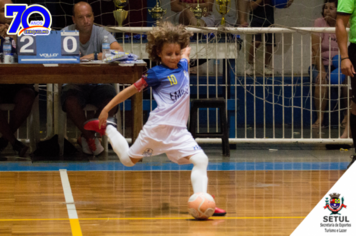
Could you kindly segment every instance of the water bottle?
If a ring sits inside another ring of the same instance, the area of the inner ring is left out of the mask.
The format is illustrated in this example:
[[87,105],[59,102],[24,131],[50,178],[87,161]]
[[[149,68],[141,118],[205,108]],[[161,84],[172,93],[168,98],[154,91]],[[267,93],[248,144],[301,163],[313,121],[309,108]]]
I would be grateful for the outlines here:
[[110,46],[107,34],[105,37],[104,35],[104,39],[102,45],[102,60],[104,60],[106,58],[106,54],[110,54]]
[[3,58],[4,58],[3,60],[5,64],[9,64],[12,63],[12,57],[11,53],[12,47],[10,40],[10,39],[11,38],[7,37],[6,36],[5,41],[3,44]]

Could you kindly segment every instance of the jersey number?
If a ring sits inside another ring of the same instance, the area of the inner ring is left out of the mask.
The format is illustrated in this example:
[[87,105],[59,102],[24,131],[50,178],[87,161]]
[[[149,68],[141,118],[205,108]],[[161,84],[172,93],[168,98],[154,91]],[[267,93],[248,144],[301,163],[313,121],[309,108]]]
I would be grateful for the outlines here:
[[169,76],[167,76],[167,77],[170,82],[171,87],[172,85],[176,85],[177,83],[176,77],[173,75]]

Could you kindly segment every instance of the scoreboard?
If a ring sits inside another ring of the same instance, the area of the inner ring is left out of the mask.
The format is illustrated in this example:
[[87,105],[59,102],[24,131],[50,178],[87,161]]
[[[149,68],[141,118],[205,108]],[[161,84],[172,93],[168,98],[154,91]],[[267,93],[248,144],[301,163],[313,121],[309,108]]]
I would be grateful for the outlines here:
[[27,64],[67,64],[80,63],[79,46],[79,31],[51,31],[49,35],[34,36],[30,35],[22,35],[18,37],[17,45],[18,63]]

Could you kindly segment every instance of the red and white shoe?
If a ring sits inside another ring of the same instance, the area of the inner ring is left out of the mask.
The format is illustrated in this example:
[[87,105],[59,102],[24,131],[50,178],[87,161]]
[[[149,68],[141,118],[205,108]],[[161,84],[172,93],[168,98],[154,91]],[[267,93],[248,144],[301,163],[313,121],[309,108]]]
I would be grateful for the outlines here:
[[102,125],[100,129],[99,128],[99,120],[97,119],[93,119],[86,121],[84,124],[84,129],[87,130],[94,131],[98,133],[102,136],[105,135],[106,125]]
[[104,148],[101,144],[98,138],[93,138],[85,139],[84,137],[80,136],[77,141],[80,146],[82,147],[82,151],[86,154],[89,155],[93,155],[97,156],[101,154],[104,150]]
[[215,207],[215,210],[213,216],[225,216],[226,215],[226,211],[217,207]]
[[98,133],[102,136],[106,134],[105,133],[107,125],[110,125],[114,126],[115,128],[117,127],[116,120],[113,118],[111,117],[107,119],[106,124],[106,125],[102,125],[100,129],[99,128],[99,120],[97,119],[91,119],[85,122],[84,125],[84,129],[97,132]]
[[[215,210],[213,216],[225,216],[226,215],[226,211],[217,207],[215,207]],[[215,201],[215,197],[213,194],[212,196],[214,199]]]

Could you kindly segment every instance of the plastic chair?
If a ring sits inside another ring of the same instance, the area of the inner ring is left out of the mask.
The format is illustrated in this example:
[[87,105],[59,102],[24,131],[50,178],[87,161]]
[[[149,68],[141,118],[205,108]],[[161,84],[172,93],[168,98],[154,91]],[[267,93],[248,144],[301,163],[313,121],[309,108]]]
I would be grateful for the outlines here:
[[[224,99],[220,98],[213,99],[199,99],[191,101],[190,120],[190,126],[189,130],[194,138],[200,137],[207,138],[222,138],[222,149],[223,155],[229,157],[230,153],[228,127],[226,116],[226,104]],[[217,133],[197,133],[197,114],[199,108],[219,108],[220,120],[221,132]]]

